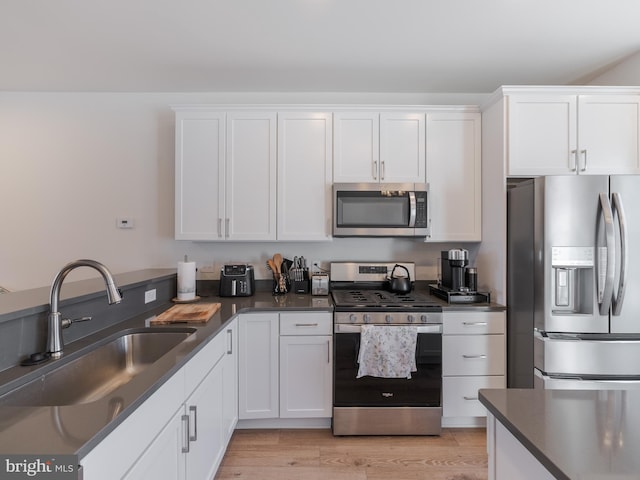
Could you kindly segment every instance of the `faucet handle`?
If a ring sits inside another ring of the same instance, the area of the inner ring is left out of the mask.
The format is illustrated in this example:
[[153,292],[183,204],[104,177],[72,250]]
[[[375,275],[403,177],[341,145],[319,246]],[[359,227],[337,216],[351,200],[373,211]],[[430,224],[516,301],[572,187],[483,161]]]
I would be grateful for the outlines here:
[[73,319],[62,319],[61,324],[62,328],[66,328],[70,327],[73,323],[82,322],[92,320],[92,316],[84,316],[86,317],[81,317]]

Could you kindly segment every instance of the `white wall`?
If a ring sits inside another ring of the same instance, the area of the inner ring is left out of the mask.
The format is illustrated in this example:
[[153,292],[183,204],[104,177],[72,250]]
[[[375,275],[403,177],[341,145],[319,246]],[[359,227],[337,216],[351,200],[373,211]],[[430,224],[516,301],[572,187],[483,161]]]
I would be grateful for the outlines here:
[[590,85],[604,85],[608,86],[615,85],[640,85],[640,52],[638,52],[633,55],[626,58],[606,71],[593,78],[589,82]]
[[[481,104],[485,99],[484,95],[376,94],[304,94],[210,93],[206,94],[106,93],[0,93],[0,285],[13,291],[49,285],[57,271],[67,262],[84,257],[99,260],[117,273],[152,267],[172,267],[186,254],[200,266],[209,266],[216,270],[225,262],[242,261],[256,264],[258,278],[269,278],[264,262],[278,250],[287,257],[303,255],[309,259],[332,260],[414,260],[419,267],[420,278],[433,278],[440,249],[448,246],[425,244],[415,240],[376,239],[372,240],[338,239],[326,244],[239,243],[231,244],[181,242],[173,240],[174,196],[174,119],[169,105],[187,103],[255,103],[452,104]],[[133,217],[136,227],[130,230],[116,229],[116,217]],[[70,274],[73,280],[95,276],[90,269],[79,269]]]

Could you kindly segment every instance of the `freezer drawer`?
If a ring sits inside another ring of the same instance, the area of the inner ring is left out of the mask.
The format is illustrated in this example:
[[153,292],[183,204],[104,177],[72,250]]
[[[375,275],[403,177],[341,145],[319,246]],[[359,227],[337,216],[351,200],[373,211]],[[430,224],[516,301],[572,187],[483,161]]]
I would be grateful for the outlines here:
[[546,374],[582,375],[603,376],[640,376],[640,339],[632,340],[597,340],[575,339],[563,339],[544,337],[537,333],[534,336],[534,360],[536,368]]

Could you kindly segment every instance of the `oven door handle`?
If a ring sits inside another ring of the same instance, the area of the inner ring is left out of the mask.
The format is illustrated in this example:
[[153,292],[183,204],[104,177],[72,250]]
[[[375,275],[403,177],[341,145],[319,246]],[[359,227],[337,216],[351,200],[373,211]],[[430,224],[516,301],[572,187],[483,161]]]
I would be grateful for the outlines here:
[[[420,325],[416,326],[418,334],[442,334],[442,324],[430,324],[428,325]],[[334,333],[360,333],[362,325],[355,325],[335,324],[334,329]],[[393,327],[394,325],[381,325],[382,326],[389,326]],[[405,325],[395,325],[396,326],[407,326]]]

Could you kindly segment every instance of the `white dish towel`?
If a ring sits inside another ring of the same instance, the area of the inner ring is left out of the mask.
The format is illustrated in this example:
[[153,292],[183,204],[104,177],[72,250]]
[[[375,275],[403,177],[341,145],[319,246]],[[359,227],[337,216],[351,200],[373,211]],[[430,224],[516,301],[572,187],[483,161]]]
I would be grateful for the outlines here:
[[415,357],[417,341],[417,326],[395,326],[363,325],[361,329],[360,346],[358,357],[359,368],[357,377],[370,376],[384,378],[411,378],[411,372],[417,371]]

